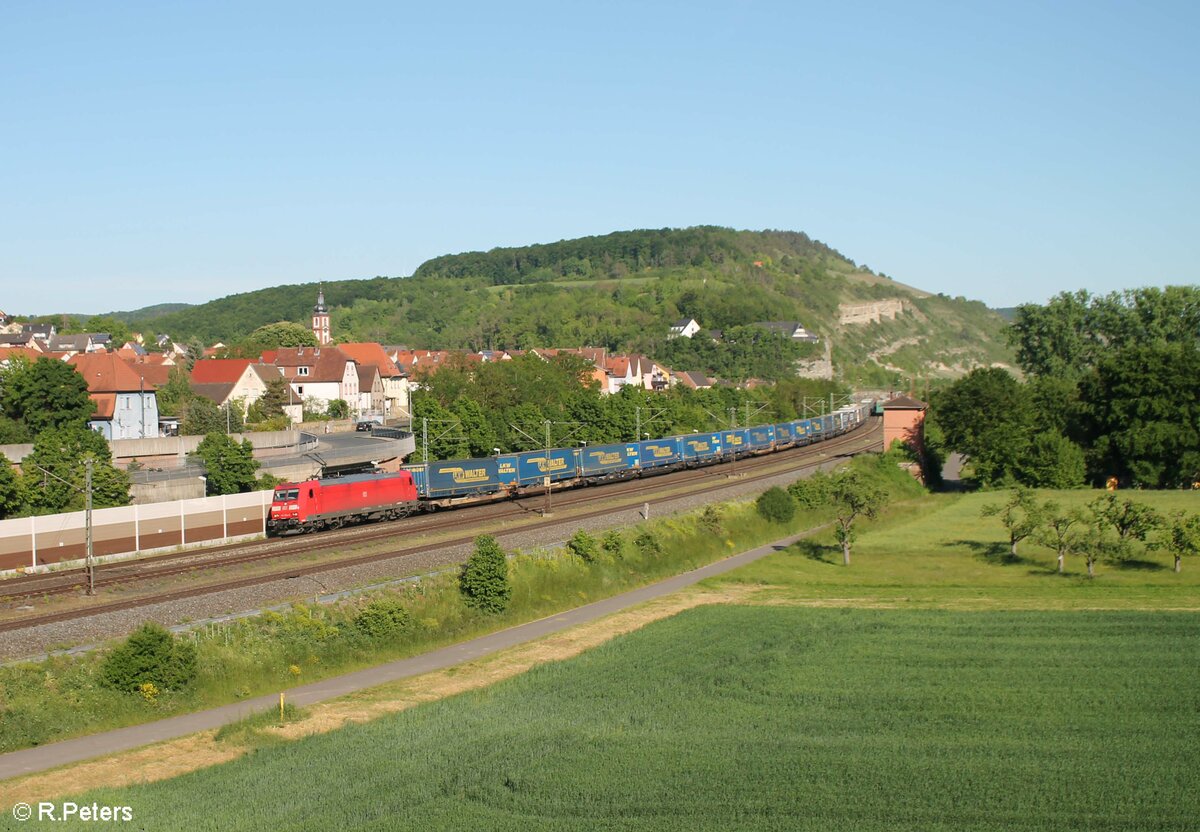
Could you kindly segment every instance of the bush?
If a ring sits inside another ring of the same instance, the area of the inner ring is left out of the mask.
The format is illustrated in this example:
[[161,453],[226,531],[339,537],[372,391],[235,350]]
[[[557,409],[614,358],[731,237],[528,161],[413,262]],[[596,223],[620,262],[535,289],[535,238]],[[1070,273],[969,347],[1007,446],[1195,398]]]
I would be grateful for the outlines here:
[[810,478],[798,480],[788,486],[788,493],[800,507],[808,509],[819,507],[829,502],[829,476],[823,472],[817,472]]
[[647,530],[643,530],[637,536],[634,541],[634,545],[640,554],[646,557],[657,556],[662,554],[662,545],[653,531]]
[[605,553],[614,558],[621,558],[624,550],[625,540],[624,536],[618,529],[610,529],[603,535],[601,546]]
[[570,539],[566,545],[568,550],[573,554],[586,562],[593,562],[597,560],[600,552],[599,545],[594,537],[580,528]]
[[507,558],[495,538],[489,535],[482,535],[476,538],[474,552],[463,565],[459,579],[460,591],[467,606],[488,613],[498,613],[507,608],[512,592],[509,579]]
[[372,639],[383,639],[393,636],[410,628],[413,622],[412,615],[396,598],[385,598],[370,602],[354,619],[354,625],[359,632]]
[[775,485],[760,495],[756,501],[756,509],[760,516],[772,523],[781,524],[787,523],[795,516],[796,504],[788,492]]
[[709,533],[717,537],[722,537],[724,533],[724,529],[723,520],[720,509],[713,505],[707,505],[703,511],[699,520],[700,526]]
[[132,634],[104,660],[99,671],[101,684],[111,689],[128,692],[143,692],[152,688],[143,687],[149,685],[158,690],[180,690],[191,684],[197,675],[196,647],[189,641],[178,640],[160,625],[148,622]]

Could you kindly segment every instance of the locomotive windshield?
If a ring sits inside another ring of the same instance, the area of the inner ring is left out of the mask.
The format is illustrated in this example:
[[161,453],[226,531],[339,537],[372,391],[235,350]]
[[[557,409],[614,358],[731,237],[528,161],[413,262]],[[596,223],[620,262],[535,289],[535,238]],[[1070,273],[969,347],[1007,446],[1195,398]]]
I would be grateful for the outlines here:
[[293,501],[298,499],[299,492],[299,488],[293,488],[289,489],[277,489],[274,495],[274,499],[276,502],[287,501]]

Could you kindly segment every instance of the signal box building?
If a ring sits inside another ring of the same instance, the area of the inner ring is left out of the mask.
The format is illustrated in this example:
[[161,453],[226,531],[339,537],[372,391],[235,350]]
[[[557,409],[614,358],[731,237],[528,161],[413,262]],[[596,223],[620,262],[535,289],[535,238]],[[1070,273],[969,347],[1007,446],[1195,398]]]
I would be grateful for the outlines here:
[[885,450],[891,447],[893,441],[899,440],[923,455],[923,427],[927,404],[909,396],[901,395],[883,403],[881,407],[883,415],[884,429],[884,446]]

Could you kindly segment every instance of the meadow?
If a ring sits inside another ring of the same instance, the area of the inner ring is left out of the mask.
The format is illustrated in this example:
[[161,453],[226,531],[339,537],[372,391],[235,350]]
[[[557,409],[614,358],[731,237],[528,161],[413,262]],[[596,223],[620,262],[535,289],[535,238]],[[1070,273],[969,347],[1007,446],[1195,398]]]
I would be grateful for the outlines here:
[[507,682],[335,732],[262,749],[236,761],[155,784],[86,794],[78,802],[132,806],[138,828],[207,830],[392,829],[594,830],[791,830],[1192,829],[1200,812],[1200,791],[1194,789],[1200,709],[1200,619],[1189,613],[1109,611],[977,611],[798,608],[794,606],[708,606],[649,626],[565,662],[544,665]]
[[[1019,545],[1017,558],[1009,557],[1007,533],[997,518],[980,517],[984,505],[1004,502],[1009,492],[993,491],[964,494],[937,494],[895,505],[875,523],[865,524],[854,547],[851,567],[845,569],[831,531],[800,542],[781,556],[765,559],[710,582],[761,585],[764,598],[869,606],[906,606],[960,609],[1178,609],[1200,611],[1200,560],[1184,561],[1181,574],[1174,573],[1172,557],[1138,543],[1131,559],[1097,564],[1095,578],[1088,578],[1083,557],[1067,558],[1065,575],[1057,575],[1054,552],[1027,539]],[[1164,515],[1176,511],[1200,512],[1200,491],[1123,492],[1119,496],[1148,504]],[[1103,492],[1084,490],[1037,492],[1039,498],[1081,508]]]

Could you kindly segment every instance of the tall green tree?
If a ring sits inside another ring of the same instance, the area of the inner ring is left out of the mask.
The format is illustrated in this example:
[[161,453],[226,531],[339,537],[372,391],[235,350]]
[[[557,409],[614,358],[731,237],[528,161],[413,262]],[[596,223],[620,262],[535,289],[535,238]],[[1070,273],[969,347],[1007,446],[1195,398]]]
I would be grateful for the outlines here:
[[22,488],[29,513],[41,514],[80,510],[85,506],[85,459],[93,459],[93,508],[128,505],[130,480],[127,473],[112,467],[109,444],[99,433],[79,426],[44,429],[36,438],[31,454],[22,461]]
[[253,457],[253,446],[248,439],[238,442],[223,432],[210,432],[198,445],[195,455],[204,461],[206,472],[206,494],[211,495],[231,494],[253,491],[256,485],[255,473],[261,464]]
[[226,432],[227,416],[232,422],[232,413],[228,414],[209,399],[199,396],[191,396],[184,405],[179,414],[181,418],[181,433],[191,436],[197,435],[204,436],[214,432]]
[[24,506],[24,502],[21,482],[8,459],[0,454],[0,519],[19,516]]
[[1023,457],[1030,442],[1033,422],[1033,411],[1028,393],[1011,374],[1000,368],[980,368],[972,371],[933,397],[932,417],[942,432],[947,447],[966,456],[971,464],[975,478],[985,485],[998,483],[1015,477],[1019,460]]
[[42,357],[31,364],[20,364],[4,375],[0,401],[5,415],[24,424],[34,436],[45,430],[72,425],[84,426],[96,408],[88,395],[87,383],[71,365],[46,357]]
[[179,416],[183,413],[188,402],[197,397],[191,389],[187,369],[181,365],[177,365],[170,370],[166,383],[158,388],[155,395],[160,415],[172,417]]
[[1119,349],[1099,359],[1094,371],[1082,380],[1080,391],[1081,428],[1090,445],[1089,472],[1095,481],[1101,482],[1111,474],[1123,481],[1156,488],[1186,485],[1200,478],[1200,349],[1193,345],[1178,343],[1152,343]]
[[1085,482],[1086,470],[1084,450],[1062,435],[1052,432],[1041,432],[1034,435],[1015,465],[1015,473],[1018,480],[1028,486],[1055,489],[1077,488]]

